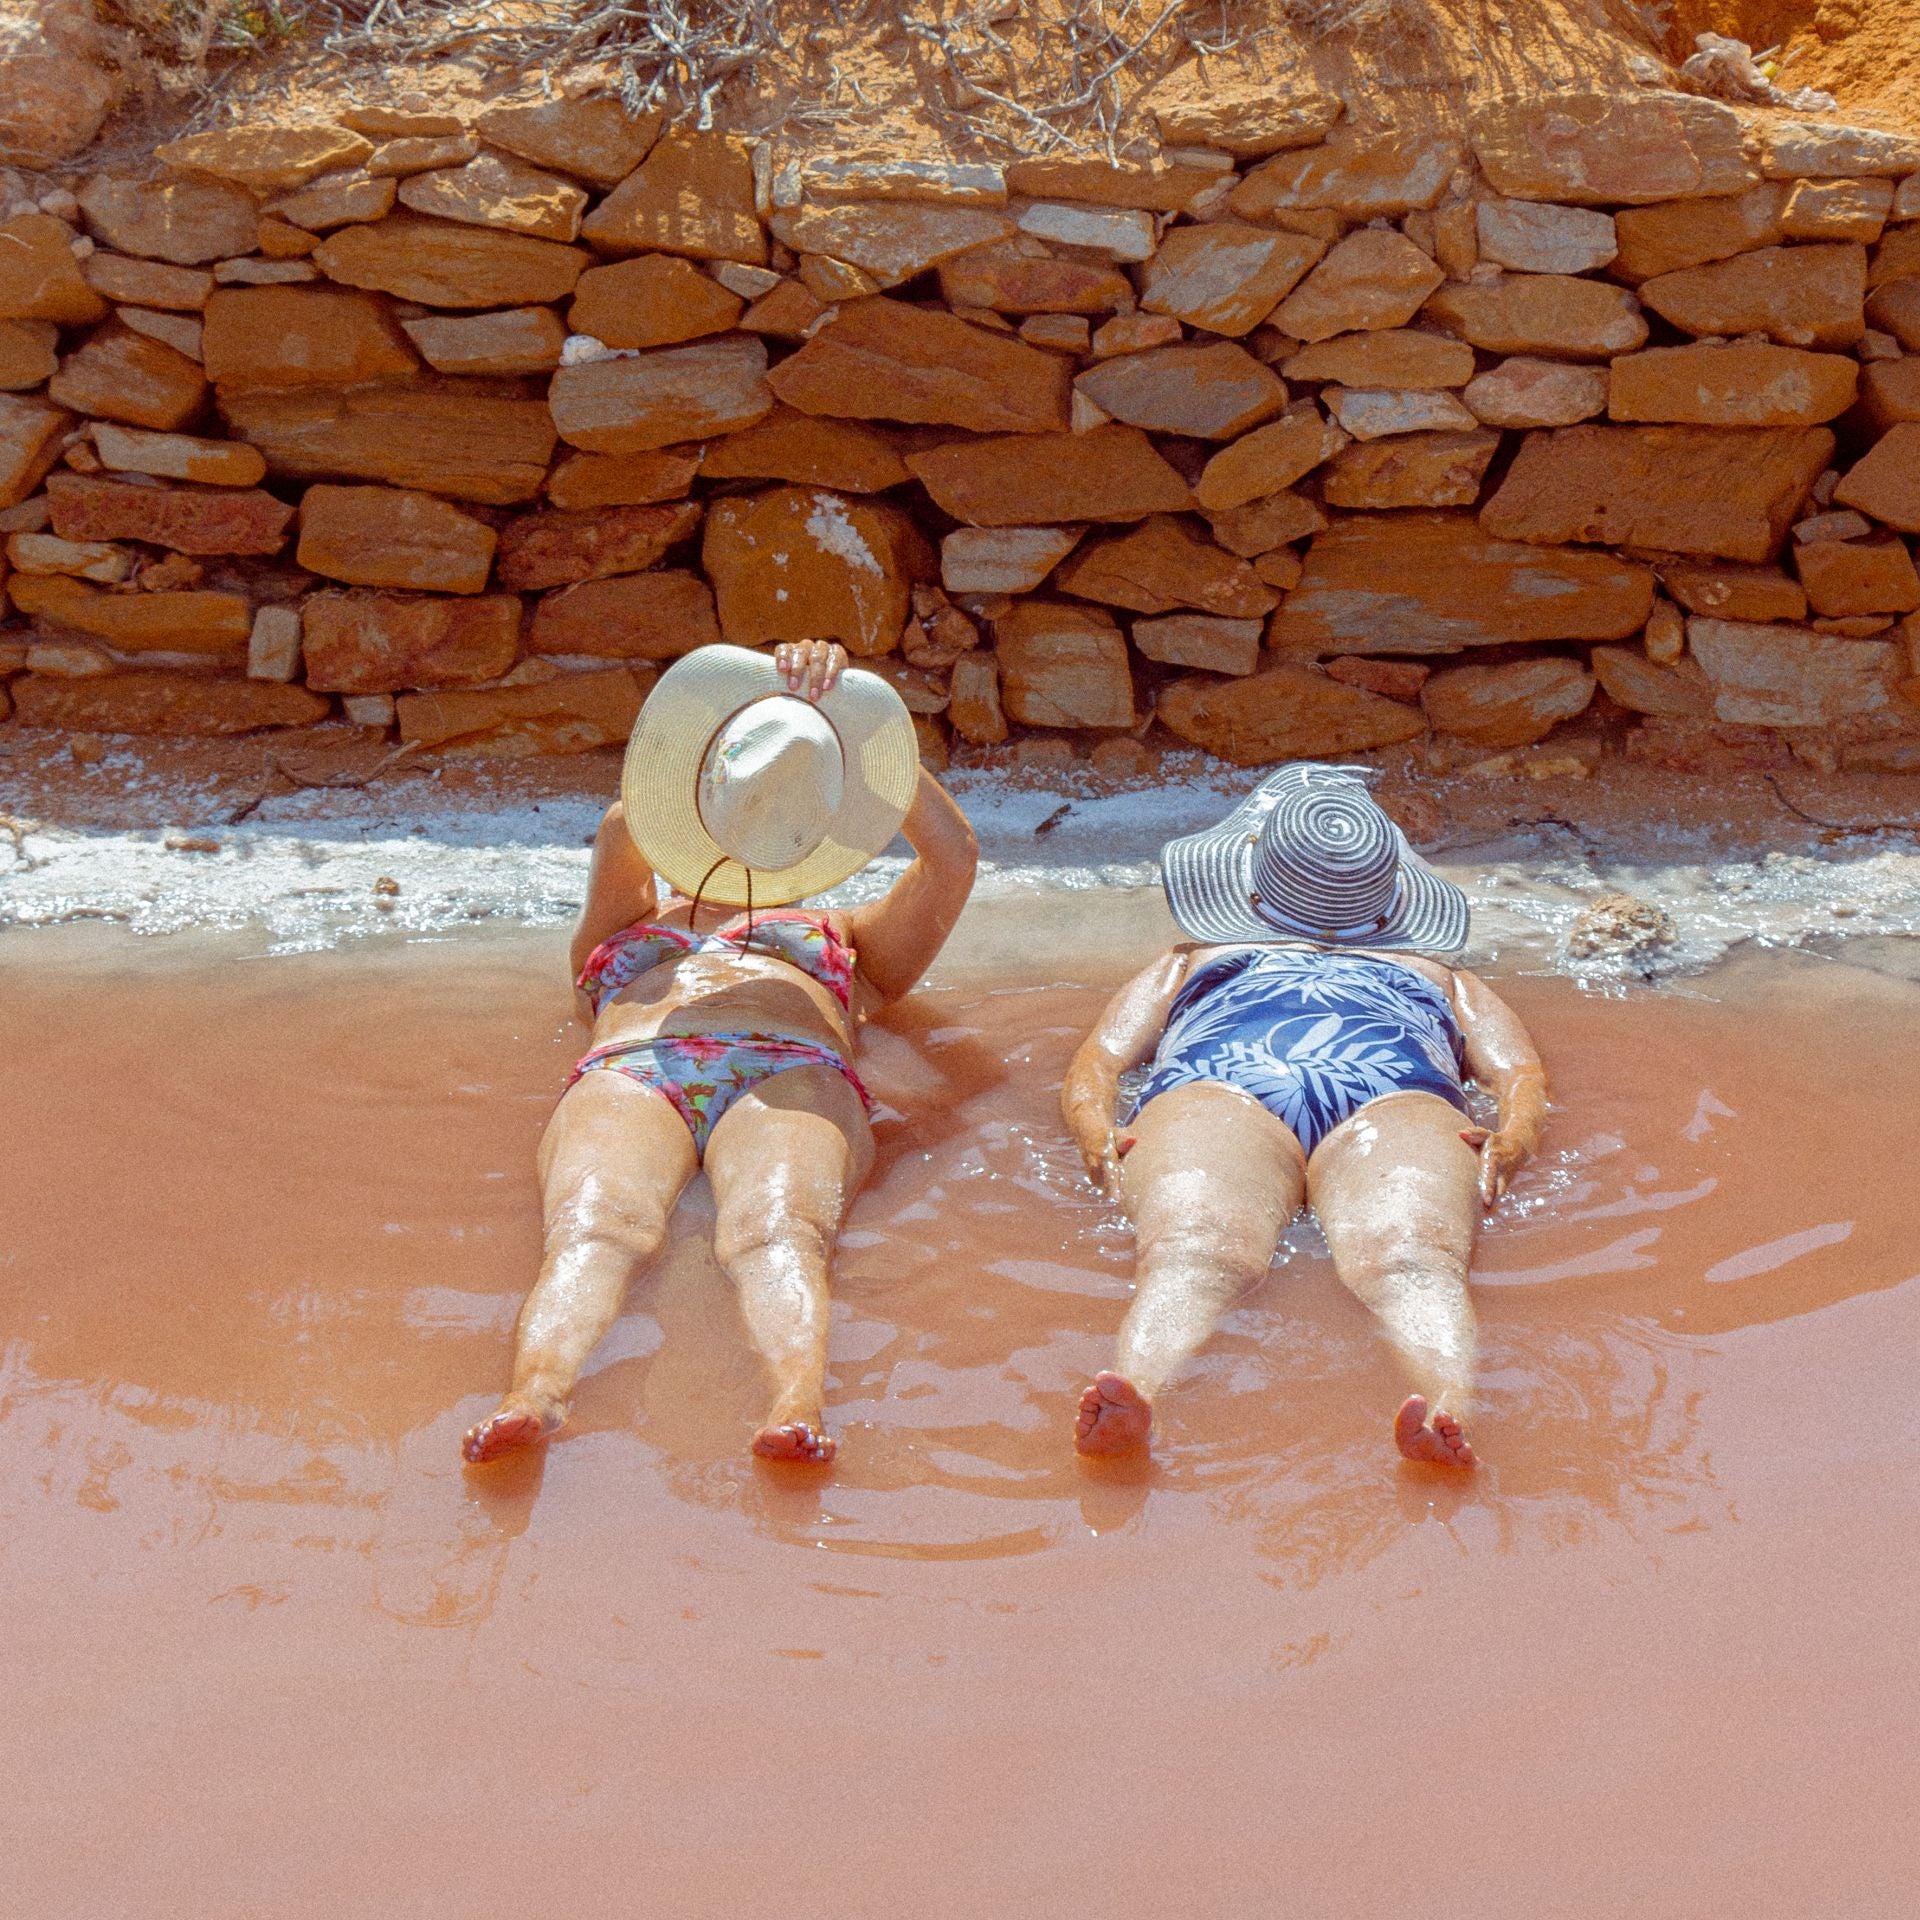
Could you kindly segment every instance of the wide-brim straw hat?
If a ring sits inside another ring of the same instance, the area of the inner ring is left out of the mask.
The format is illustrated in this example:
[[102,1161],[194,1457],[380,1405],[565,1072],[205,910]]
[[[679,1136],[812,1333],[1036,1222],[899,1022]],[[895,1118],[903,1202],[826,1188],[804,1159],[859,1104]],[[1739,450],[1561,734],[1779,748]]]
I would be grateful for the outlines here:
[[1372,769],[1295,761],[1268,777],[1219,825],[1166,843],[1161,858],[1163,887],[1174,919],[1191,938],[1210,944],[1299,940],[1315,945],[1453,954],[1467,945],[1470,911],[1465,894],[1426,865],[1371,797]]
[[840,795],[826,816],[824,837],[791,864],[775,869],[746,866],[715,839],[701,815],[700,790],[718,736],[759,701],[796,699],[769,655],[713,643],[682,657],[658,680],[635,723],[624,761],[621,792],[628,831],[654,871],[681,894],[731,906],[777,906],[823,892],[860,869],[892,842],[915,796],[919,772],[918,742],[909,712],[891,685],[873,673],[850,668],[815,705],[839,749]]

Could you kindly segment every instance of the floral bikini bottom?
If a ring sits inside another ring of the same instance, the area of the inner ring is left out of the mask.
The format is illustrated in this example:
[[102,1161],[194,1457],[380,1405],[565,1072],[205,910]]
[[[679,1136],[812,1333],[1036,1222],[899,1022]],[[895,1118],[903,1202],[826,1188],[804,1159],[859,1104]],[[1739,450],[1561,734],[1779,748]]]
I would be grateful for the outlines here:
[[706,1033],[694,1035],[659,1035],[597,1047],[579,1061],[566,1083],[569,1088],[587,1072],[602,1069],[616,1071],[658,1092],[671,1103],[691,1132],[697,1153],[703,1156],[715,1125],[740,1097],[779,1073],[801,1066],[821,1065],[840,1073],[871,1113],[873,1103],[858,1075],[836,1050],[813,1042],[754,1033]]

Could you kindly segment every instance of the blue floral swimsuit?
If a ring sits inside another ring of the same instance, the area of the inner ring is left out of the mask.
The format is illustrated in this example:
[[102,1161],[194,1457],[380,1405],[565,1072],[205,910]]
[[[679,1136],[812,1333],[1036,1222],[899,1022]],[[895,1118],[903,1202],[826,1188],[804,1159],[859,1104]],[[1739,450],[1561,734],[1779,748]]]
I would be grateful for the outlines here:
[[1375,956],[1250,945],[1223,951],[1201,964],[1177,996],[1138,1104],[1172,1088],[1198,1082],[1220,1082],[1249,1094],[1290,1127],[1309,1156],[1324,1136],[1373,1098],[1396,1092],[1427,1091],[1468,1112],[1462,1085],[1466,1046],[1446,993],[1412,968]]

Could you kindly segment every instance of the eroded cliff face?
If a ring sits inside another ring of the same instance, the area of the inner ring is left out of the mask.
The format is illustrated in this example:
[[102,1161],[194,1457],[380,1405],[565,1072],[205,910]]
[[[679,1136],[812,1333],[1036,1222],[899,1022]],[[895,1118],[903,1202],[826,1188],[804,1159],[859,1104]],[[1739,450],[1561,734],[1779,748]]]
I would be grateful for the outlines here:
[[[1703,99],[1603,10],[1557,36],[1461,5],[1378,8],[1344,36],[1289,8],[1290,27],[1149,45],[1053,121],[990,84],[986,51],[956,38],[911,104],[898,86],[852,125],[752,132],[821,46],[742,71],[714,126],[622,100],[604,60],[544,100],[450,84],[371,107],[296,74],[273,107],[239,87],[228,122],[98,166],[11,175],[0,220],[0,510],[11,617],[0,629],[0,700],[16,726],[214,735],[348,718],[435,753],[522,757],[619,743],[662,665],[699,644],[834,636],[901,688],[934,760],[1038,732],[1125,755],[1152,728],[1244,765],[1433,738],[1443,760],[1522,750],[1604,713],[1628,753],[1683,763],[1920,765],[1920,140],[1891,125]],[[854,22],[827,39],[900,72],[905,25]],[[1036,121],[1021,152],[988,137],[1010,103]],[[1107,86],[1127,139],[1097,137]]]

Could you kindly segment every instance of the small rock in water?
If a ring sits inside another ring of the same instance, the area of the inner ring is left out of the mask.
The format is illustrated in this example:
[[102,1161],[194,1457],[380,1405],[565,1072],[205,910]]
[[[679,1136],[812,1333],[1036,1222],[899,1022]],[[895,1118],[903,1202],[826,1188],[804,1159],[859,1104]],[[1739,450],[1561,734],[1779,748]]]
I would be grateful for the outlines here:
[[175,829],[164,836],[163,846],[170,851],[201,853],[218,853],[222,846],[221,841],[209,835],[188,833]]
[[1610,892],[1589,905],[1576,917],[1567,937],[1568,956],[1579,959],[1603,956],[1625,957],[1673,945],[1678,933],[1670,916],[1658,906],[1622,892]]
[[390,876],[379,876],[373,884],[374,895],[379,898],[395,898],[402,892],[399,883]]
[[68,740],[68,751],[71,759],[79,765],[88,766],[98,765],[105,758],[106,750],[105,744],[98,735],[83,732],[74,734]]

